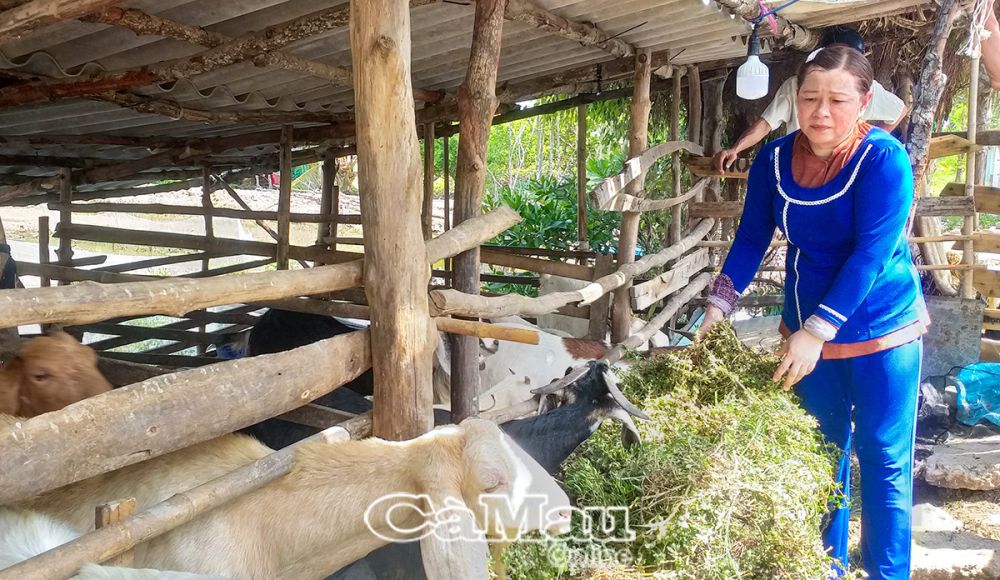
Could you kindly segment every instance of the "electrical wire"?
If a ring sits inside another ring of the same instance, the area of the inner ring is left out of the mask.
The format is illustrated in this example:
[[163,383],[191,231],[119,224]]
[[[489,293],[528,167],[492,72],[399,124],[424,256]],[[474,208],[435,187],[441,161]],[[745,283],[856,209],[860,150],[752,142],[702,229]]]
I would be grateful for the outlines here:
[[751,20],[751,23],[756,24],[760,22],[765,18],[774,14],[785,8],[794,4],[801,0],[791,0],[765,13],[763,13]]

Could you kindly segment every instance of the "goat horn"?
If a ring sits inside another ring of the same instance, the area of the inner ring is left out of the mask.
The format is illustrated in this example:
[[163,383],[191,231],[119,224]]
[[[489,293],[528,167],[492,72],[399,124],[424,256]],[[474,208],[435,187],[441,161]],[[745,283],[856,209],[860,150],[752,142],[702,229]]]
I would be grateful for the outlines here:
[[541,395],[554,393],[561,390],[580,379],[589,372],[589,366],[583,366],[572,371],[563,377],[552,381],[547,385],[531,390],[530,393]]
[[605,373],[605,381],[610,395],[625,411],[634,416],[644,420],[649,420],[650,418],[647,414],[630,402],[621,391],[613,377],[609,376],[611,373]]

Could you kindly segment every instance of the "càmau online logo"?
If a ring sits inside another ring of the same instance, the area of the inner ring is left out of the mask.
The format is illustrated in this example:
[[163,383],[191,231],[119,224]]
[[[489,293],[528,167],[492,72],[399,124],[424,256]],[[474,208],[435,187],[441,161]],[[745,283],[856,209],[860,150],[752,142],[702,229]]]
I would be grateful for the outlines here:
[[[629,511],[627,507],[588,507],[583,509],[559,505],[546,510],[548,499],[545,495],[529,495],[521,498],[516,508],[508,495],[480,495],[479,506],[483,512],[491,514],[485,531],[479,526],[476,513],[460,500],[448,496],[439,506],[426,494],[393,493],[382,497],[370,504],[364,515],[365,524],[375,536],[386,542],[410,542],[433,536],[441,541],[480,541],[486,538],[492,541],[545,542],[557,535],[566,540],[585,542],[632,542],[636,535],[629,525]],[[578,532],[572,535],[565,535],[573,518],[578,518],[580,524]],[[531,531],[540,531],[537,535],[525,537]]]

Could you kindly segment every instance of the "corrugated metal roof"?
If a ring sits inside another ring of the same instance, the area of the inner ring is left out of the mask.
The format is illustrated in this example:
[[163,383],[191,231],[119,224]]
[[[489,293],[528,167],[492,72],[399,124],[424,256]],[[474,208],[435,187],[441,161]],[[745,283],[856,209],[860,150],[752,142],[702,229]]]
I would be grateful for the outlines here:
[[[674,62],[681,65],[744,55],[743,37],[748,31],[747,23],[724,12],[714,3],[701,0],[535,0],[538,4],[571,20],[591,22],[637,47],[678,52]],[[205,48],[175,40],[139,35],[117,26],[68,20],[44,27],[0,47],[0,68],[55,78],[83,78],[96,72],[126,70],[199,53]],[[353,90],[301,73],[255,66],[246,61],[179,81],[142,87],[134,93],[170,100],[188,108],[204,110],[345,111],[352,106]],[[207,125],[136,112],[103,102],[78,100],[33,104],[0,111],[0,135],[108,134],[159,137],[187,137],[231,134],[262,130],[262,125]],[[414,88],[455,90],[464,77],[470,49],[474,6],[440,1],[411,10],[412,66]],[[233,37],[346,3],[346,0],[134,0],[121,5]],[[609,53],[510,20],[505,23],[498,81],[503,82],[524,80],[614,59]],[[929,0],[835,1],[802,1],[782,12],[790,20],[808,27],[853,21],[910,8]],[[349,29],[345,27],[288,45],[282,52],[327,64],[347,66],[351,64]],[[64,147],[62,153],[125,159],[137,156],[120,148]],[[23,147],[1,146],[0,156],[24,151]],[[0,173],[10,173],[11,167],[0,167]]]

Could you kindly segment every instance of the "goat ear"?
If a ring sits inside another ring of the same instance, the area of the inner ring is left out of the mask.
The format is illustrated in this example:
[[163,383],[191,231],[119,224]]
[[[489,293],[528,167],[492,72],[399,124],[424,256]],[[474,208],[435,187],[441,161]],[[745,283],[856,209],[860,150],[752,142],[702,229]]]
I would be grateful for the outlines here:
[[434,519],[433,532],[420,539],[422,560],[427,580],[455,580],[478,579],[486,580],[489,576],[488,567],[489,551],[485,537],[478,527],[473,513],[464,503],[453,497],[448,497],[443,501],[435,503],[430,517]]

